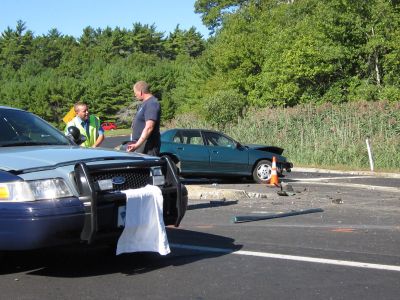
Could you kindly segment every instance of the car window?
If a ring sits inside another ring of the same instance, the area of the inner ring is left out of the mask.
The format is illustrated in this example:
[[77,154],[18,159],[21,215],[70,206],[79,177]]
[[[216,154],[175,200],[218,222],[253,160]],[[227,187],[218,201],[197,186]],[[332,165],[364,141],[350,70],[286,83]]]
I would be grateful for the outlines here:
[[201,137],[199,136],[192,136],[188,141],[189,144],[199,145],[203,145],[203,141]]
[[[200,131],[180,131],[179,134],[175,135],[174,140],[174,142],[182,143],[186,144],[197,145],[204,145],[202,137],[200,133]],[[176,142],[175,140],[175,137],[177,137],[178,135],[179,139],[178,138]]]
[[38,117],[30,113],[24,111],[9,109],[0,109],[0,126],[1,130],[0,139],[0,146],[39,145],[61,145],[70,144],[70,141],[59,131]]
[[236,144],[235,141],[232,140],[220,134],[213,132],[206,132],[205,135],[207,142],[209,146],[215,146],[224,147],[235,148]]
[[177,132],[174,136],[173,138],[173,142],[176,143],[183,143],[183,139],[180,133],[181,132]]

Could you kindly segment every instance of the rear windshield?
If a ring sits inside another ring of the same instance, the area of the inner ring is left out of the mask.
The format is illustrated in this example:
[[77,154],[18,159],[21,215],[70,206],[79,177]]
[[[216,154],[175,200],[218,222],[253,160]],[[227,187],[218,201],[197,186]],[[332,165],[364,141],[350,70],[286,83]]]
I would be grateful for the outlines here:
[[61,132],[40,118],[33,114],[28,112],[17,110],[0,108],[0,147],[15,146],[46,145],[69,145],[72,143]]

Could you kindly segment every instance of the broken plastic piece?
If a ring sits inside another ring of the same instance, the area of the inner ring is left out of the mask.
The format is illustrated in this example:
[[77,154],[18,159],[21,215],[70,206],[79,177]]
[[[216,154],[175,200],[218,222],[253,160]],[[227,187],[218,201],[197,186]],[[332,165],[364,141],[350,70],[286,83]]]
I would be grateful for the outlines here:
[[278,218],[297,215],[313,213],[319,212],[323,212],[324,211],[320,208],[312,208],[314,209],[309,209],[297,211],[283,212],[273,214],[263,215],[243,216],[237,216],[233,218],[233,222],[236,223],[240,223],[256,221],[270,219]]

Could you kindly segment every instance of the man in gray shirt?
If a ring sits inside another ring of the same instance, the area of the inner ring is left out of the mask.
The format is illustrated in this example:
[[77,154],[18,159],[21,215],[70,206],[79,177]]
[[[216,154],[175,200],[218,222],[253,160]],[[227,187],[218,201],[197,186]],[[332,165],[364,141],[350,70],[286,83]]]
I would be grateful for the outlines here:
[[160,123],[161,111],[160,104],[157,99],[150,92],[149,85],[144,81],[137,81],[134,85],[132,90],[136,98],[143,103],[139,107],[135,117],[132,123],[132,137],[130,142],[127,147],[127,151],[130,152],[135,151],[135,152],[158,156],[159,154],[161,142],[160,137]]

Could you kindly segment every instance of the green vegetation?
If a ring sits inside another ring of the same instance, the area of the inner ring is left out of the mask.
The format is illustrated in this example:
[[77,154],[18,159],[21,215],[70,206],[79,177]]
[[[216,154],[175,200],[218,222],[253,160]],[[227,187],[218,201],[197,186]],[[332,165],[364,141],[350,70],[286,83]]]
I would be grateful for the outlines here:
[[130,129],[126,128],[128,129],[121,129],[109,130],[105,131],[105,135],[106,137],[117,136],[123,136],[130,135],[131,133],[131,129],[129,128]]
[[116,120],[119,128],[129,128],[137,107],[131,92],[132,84],[138,80],[145,80],[152,84],[152,91],[161,100],[164,124],[176,124],[189,118],[186,125],[200,127],[214,127],[225,131],[246,142],[275,144],[287,148],[287,154],[296,164],[329,166],[344,165],[354,168],[368,168],[368,162],[364,155],[366,137],[371,136],[378,168],[399,170],[399,157],[395,150],[399,148],[400,56],[400,0],[197,0],[194,8],[213,34],[207,40],[194,29],[182,30],[178,27],[168,36],[156,30],[154,25],[132,24],[132,28],[84,28],[79,38],[64,35],[56,29],[50,29],[47,35],[35,36],[23,21],[17,22],[15,29],[9,28],[2,33],[0,39],[0,105],[19,107],[34,112],[60,128],[65,127],[61,120],[77,100],[88,102],[91,110],[103,120]]
[[[152,83],[153,92],[162,100],[168,114],[168,101],[172,102],[167,96],[176,85],[184,70],[194,57],[200,55],[206,43],[198,32],[193,28],[186,31],[176,27],[175,31],[164,39],[162,33],[156,31],[154,26],[134,24],[132,29],[109,28],[96,30],[90,27],[85,28],[81,37],[77,39],[70,36],[64,36],[54,28],[47,35],[36,37],[26,27],[25,22],[19,21],[15,29],[8,28],[0,37],[0,105],[8,105],[32,111],[60,128],[64,126],[61,122],[62,118],[78,100],[88,102],[91,111],[99,116],[102,120],[119,119],[119,112],[133,102],[132,85],[138,80],[145,80]],[[117,121],[128,127],[129,122],[121,122]],[[135,113],[131,110],[130,117]]]

